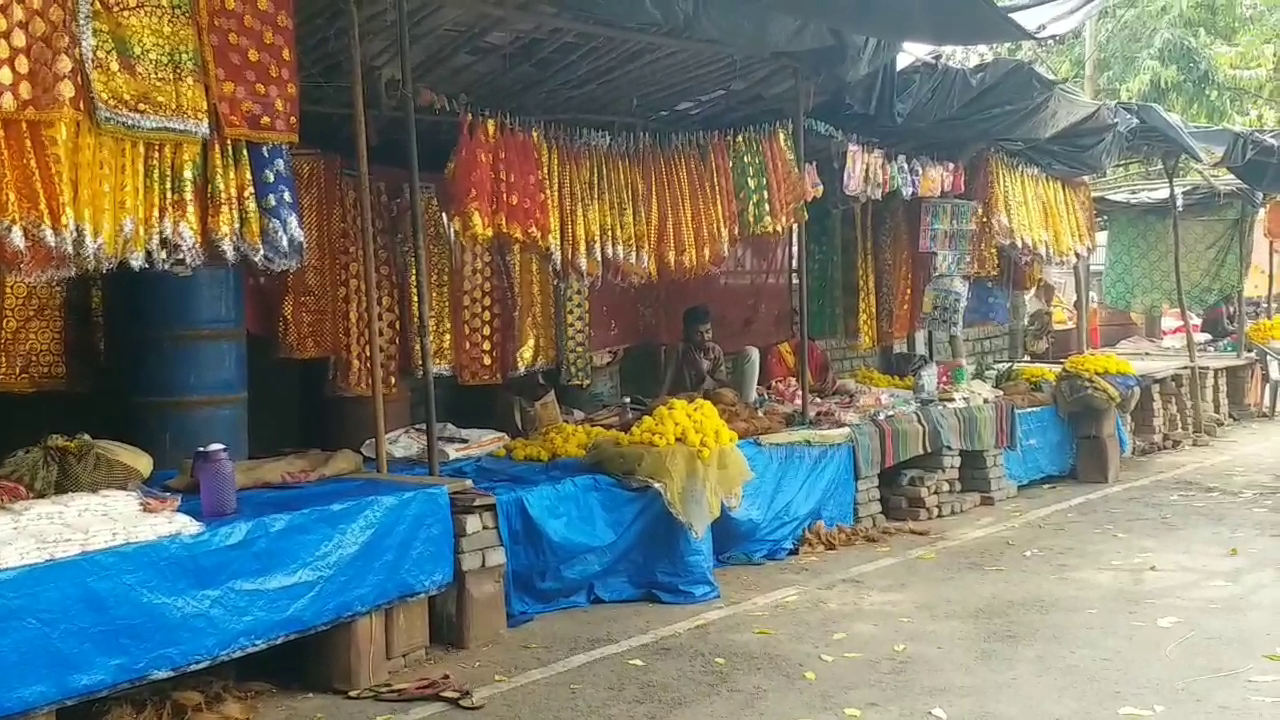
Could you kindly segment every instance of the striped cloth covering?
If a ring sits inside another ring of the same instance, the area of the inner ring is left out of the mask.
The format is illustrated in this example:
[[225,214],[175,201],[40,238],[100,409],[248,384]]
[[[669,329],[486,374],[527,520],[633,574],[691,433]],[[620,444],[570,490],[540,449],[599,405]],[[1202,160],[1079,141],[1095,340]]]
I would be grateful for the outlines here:
[[878,474],[883,467],[880,439],[880,431],[873,423],[865,422],[856,424],[850,427],[854,449],[855,472],[858,478],[864,478]]
[[939,444],[935,447],[964,451],[982,451],[1010,447],[1017,441],[1014,429],[1016,407],[1004,400],[982,405],[950,408],[939,407],[923,408],[921,412],[926,422],[939,435]]

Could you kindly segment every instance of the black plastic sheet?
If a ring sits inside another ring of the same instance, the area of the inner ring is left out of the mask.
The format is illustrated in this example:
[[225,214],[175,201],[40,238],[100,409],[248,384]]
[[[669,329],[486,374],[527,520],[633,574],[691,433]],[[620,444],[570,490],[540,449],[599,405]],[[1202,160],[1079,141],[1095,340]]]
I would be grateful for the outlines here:
[[963,158],[994,146],[1025,158],[1054,176],[1075,177],[1099,173],[1111,165],[1126,144],[1124,133],[1135,125],[1135,118],[1111,104],[1091,101],[1023,61],[1000,58],[969,68],[937,64],[915,64],[895,73],[889,70],[851,84],[842,97],[835,97],[814,109],[812,114],[819,119],[900,152]]
[[1219,167],[1224,167],[1242,182],[1261,193],[1271,195],[1280,194],[1280,131],[1254,131],[1229,128],[1192,128],[1189,135],[1200,145]]

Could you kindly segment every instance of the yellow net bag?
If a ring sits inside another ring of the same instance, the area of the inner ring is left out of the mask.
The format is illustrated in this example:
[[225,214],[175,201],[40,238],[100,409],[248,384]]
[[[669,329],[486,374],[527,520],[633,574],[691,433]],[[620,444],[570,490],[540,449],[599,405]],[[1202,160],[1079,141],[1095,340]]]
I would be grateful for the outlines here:
[[598,441],[584,459],[587,464],[602,472],[619,478],[629,485],[653,487],[660,492],[668,509],[696,537],[700,538],[712,522],[720,515],[722,507],[736,508],[741,500],[743,487],[753,476],[744,454],[735,444],[714,448],[706,459],[700,458],[697,450],[682,444],[660,447],[623,445],[608,441]]

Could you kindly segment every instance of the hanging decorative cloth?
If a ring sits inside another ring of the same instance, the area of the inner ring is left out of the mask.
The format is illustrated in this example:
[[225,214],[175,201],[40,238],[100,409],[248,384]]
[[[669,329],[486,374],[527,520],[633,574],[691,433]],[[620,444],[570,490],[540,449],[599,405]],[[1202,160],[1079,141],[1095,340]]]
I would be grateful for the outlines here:
[[80,0],[79,29],[84,65],[96,117],[103,127],[146,139],[192,143],[210,136],[209,106],[201,63],[201,46],[198,38],[194,4],[188,2],[140,3],[135,0]]
[[262,229],[259,216],[258,201],[254,188],[256,179],[249,144],[215,135],[210,141],[207,156],[207,212],[206,227],[209,238],[227,260],[234,260],[241,252],[257,263],[262,260],[263,250]]
[[281,144],[249,144],[249,160],[252,170],[253,191],[262,217],[261,230],[261,261],[266,270],[287,271],[298,268],[303,262],[305,246],[304,234],[298,217],[296,184],[292,166],[292,157],[288,147]]
[[561,352],[561,381],[567,385],[586,387],[591,383],[592,367],[589,343],[590,325],[590,304],[587,284],[575,274],[570,274],[562,284],[564,325]]
[[465,385],[498,384],[506,378],[502,361],[504,318],[498,301],[503,292],[497,256],[490,244],[459,238],[455,242],[458,260],[461,290],[459,302],[454,304],[456,336],[453,342],[458,383]]
[[372,208],[375,281],[373,291],[377,311],[374,317],[369,317],[364,269],[365,253],[360,234],[356,178],[343,172],[342,186],[345,197],[345,213],[355,241],[338,248],[337,280],[338,300],[342,310],[339,314],[338,337],[340,347],[331,367],[330,390],[334,395],[367,396],[373,393],[370,323],[375,324],[380,345],[384,395],[395,392],[400,361],[401,321],[399,291],[400,284],[396,270],[396,234],[389,215],[391,208],[385,182],[372,182],[370,187]]
[[861,348],[867,350],[877,346],[877,301],[874,238],[872,219],[872,204],[863,203],[855,207],[858,307],[858,341]]
[[[454,356],[452,325],[453,260],[445,225],[434,187],[425,185],[422,190],[423,222],[429,276],[427,285],[430,296],[430,314],[428,328],[433,360],[432,373],[438,375],[450,374],[453,370]],[[419,329],[419,312],[417,272],[410,215],[399,210],[412,207],[408,184],[402,186],[402,196],[396,204],[398,219],[399,245],[406,282],[403,331],[411,370],[419,376],[424,372]]]
[[348,311],[338,301],[338,277],[339,249],[356,243],[343,185],[341,163],[337,156],[307,151],[294,156],[294,172],[297,184],[300,222],[305,233],[313,238],[306,262],[298,269],[288,274],[279,330],[280,356],[297,359],[330,358],[339,353],[338,326],[340,316]]
[[524,243],[504,249],[511,286],[507,299],[505,316],[511,319],[514,338],[513,356],[509,374],[518,375],[535,370],[542,370],[554,366],[556,359],[555,299],[554,290],[545,260],[536,249]]
[[69,389],[67,321],[68,290],[65,282],[29,282],[6,276],[2,282],[3,301],[0,305],[0,392],[28,392]]
[[72,0],[19,1],[6,3],[6,9],[0,11],[0,33],[5,51],[0,53],[0,243],[0,261],[30,278],[70,273],[73,228],[71,170],[74,160],[74,127],[85,110],[79,48],[73,40],[76,9]]
[[200,25],[205,54],[205,65],[213,105],[218,114],[220,131],[229,138],[265,144],[292,144],[298,141],[299,105],[293,0],[199,0]]

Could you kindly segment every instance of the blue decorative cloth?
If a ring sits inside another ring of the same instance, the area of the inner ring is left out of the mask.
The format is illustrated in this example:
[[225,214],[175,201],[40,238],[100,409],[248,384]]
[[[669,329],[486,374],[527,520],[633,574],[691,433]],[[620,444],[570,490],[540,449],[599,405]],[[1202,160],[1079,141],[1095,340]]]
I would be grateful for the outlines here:
[[273,271],[288,271],[298,268],[302,263],[305,253],[305,237],[300,223],[296,185],[289,148],[282,144],[261,144],[249,143],[250,164],[253,176],[254,189],[262,219],[263,267]]
[[964,327],[999,326],[1006,326],[1010,324],[1010,293],[1000,280],[974,278],[970,284],[968,300],[965,308]]

